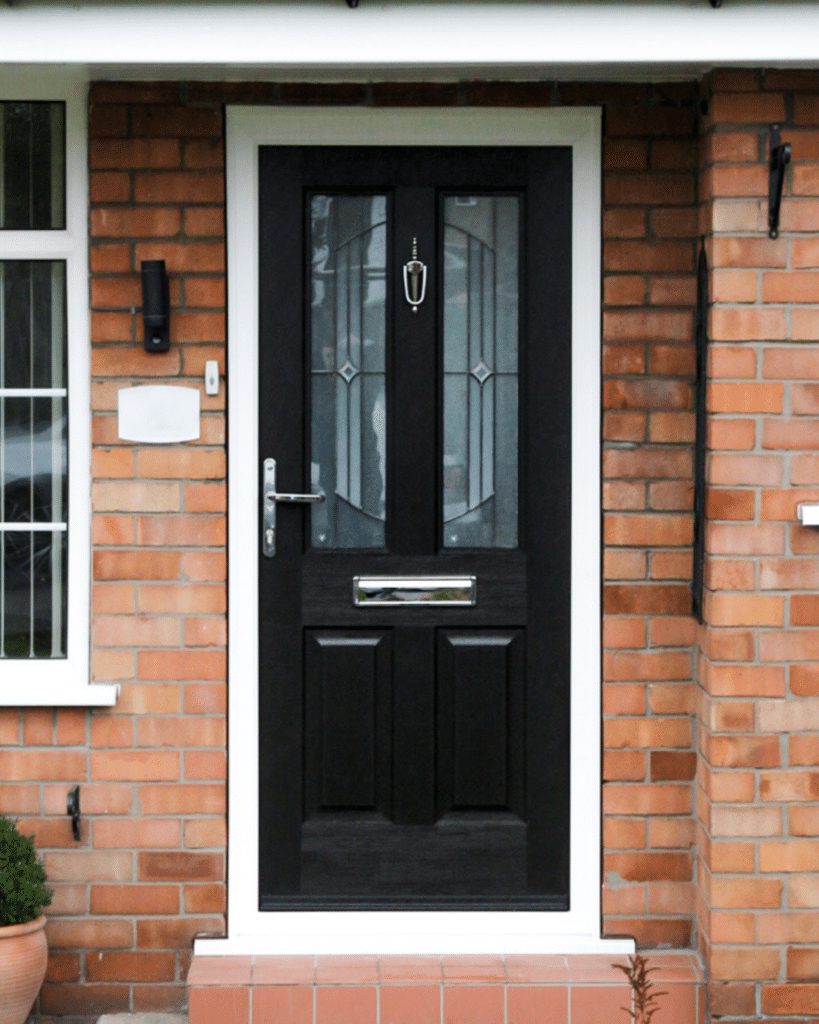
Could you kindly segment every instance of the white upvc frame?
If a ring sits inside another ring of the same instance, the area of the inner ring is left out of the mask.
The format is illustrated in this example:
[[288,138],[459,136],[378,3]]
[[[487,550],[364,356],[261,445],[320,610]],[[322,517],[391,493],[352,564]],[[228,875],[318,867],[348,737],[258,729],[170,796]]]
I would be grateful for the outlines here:
[[90,685],[89,628],[91,563],[90,558],[90,334],[88,268],[87,84],[80,78],[65,79],[46,74],[30,73],[26,76],[4,74],[0,78],[0,100],[65,102],[66,230],[0,231],[0,259],[66,260],[66,313],[68,348],[68,428],[69,432],[68,531],[67,657],[58,659],[1,659],[0,664],[0,706],[112,706],[120,688],[114,684]]
[[[227,108],[228,313],[229,353],[229,755],[228,938],[196,940],[196,954],[271,953],[328,953],[633,952],[632,940],[603,940],[600,935],[601,689],[600,644],[600,385],[601,113],[600,109],[395,109]],[[261,531],[257,512],[260,459],[276,453],[260,452],[258,433],[258,154],[260,145],[360,145],[373,144],[490,146],[501,145],[570,146],[573,152],[572,441],[571,681],[570,908],[569,912],[441,911],[306,911],[262,912],[258,910],[258,558]]]

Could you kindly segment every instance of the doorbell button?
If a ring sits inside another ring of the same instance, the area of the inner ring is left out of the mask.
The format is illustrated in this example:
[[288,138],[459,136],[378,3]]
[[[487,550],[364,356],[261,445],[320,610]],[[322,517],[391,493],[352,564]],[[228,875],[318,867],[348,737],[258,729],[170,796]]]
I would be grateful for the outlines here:
[[205,365],[205,390],[207,395],[217,395],[219,392],[219,377],[218,362],[215,360],[208,360]]

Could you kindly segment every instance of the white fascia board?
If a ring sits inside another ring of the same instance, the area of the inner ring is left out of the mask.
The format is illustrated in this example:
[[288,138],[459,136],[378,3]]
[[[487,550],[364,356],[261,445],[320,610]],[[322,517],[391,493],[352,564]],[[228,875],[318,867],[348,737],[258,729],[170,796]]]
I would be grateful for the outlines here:
[[609,76],[631,68],[650,75],[653,69],[696,72],[717,65],[818,67],[819,4],[733,0],[714,10],[706,0],[632,3],[595,2],[423,2],[419,0],[364,0],[352,11],[343,0],[292,0],[274,3],[36,3],[0,7],[0,65],[84,66],[92,76],[162,77],[197,70],[200,76],[223,75],[228,68],[252,78],[263,74],[418,75],[458,69],[528,72],[531,78],[571,69],[582,77]]

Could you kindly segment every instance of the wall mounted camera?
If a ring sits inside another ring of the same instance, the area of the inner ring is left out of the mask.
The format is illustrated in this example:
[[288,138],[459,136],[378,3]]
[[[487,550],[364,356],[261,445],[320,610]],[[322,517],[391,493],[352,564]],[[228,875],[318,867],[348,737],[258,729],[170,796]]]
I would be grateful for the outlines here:
[[169,332],[170,306],[169,297],[169,281],[164,260],[147,260],[141,263],[142,292],[143,300],[143,314],[145,330],[144,345],[146,352],[168,352],[170,343]]

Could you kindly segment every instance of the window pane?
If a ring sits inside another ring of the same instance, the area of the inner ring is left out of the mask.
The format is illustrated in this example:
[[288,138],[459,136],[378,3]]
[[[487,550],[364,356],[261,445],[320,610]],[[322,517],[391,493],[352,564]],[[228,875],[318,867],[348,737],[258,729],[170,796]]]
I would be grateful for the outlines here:
[[67,562],[66,531],[26,531],[22,532],[0,532],[0,653],[1,658],[43,658],[64,657],[66,652],[66,568]]
[[29,102],[0,102],[0,230],[61,229],[65,227],[65,108],[63,103]]
[[518,542],[518,294],[519,200],[509,196],[450,196],[444,200],[444,446],[443,462],[444,502],[444,547],[516,547]]
[[386,336],[386,196],[314,196],[311,200],[311,273],[312,425],[311,490],[325,495],[325,503],[311,507],[312,546],[327,548],[381,547],[385,544],[386,442],[385,342]]
[[65,657],[67,524],[67,420],[65,318],[65,264],[60,261],[0,261],[0,658]]
[[64,388],[66,379],[65,266],[64,261],[36,261],[8,260],[0,262],[0,388]]

